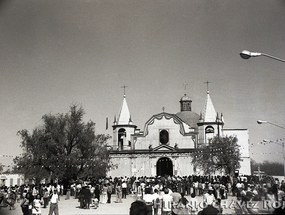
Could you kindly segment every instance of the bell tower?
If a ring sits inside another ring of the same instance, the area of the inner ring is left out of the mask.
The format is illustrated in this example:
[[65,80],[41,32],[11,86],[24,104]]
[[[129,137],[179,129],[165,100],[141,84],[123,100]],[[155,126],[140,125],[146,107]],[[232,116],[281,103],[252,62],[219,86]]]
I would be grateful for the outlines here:
[[124,86],[124,92],[123,101],[120,112],[118,118],[114,117],[113,128],[113,150],[123,151],[124,150],[130,150],[132,147],[131,139],[131,135],[135,133],[135,130],[137,126],[133,124],[128,106],[127,104],[125,92],[125,87],[127,86]]
[[208,88],[208,84],[211,83],[207,81],[207,89],[206,104],[205,104],[203,112],[201,113],[198,125],[199,127],[199,141],[198,139],[199,144],[208,143],[209,143],[209,140],[215,136],[223,136],[222,133],[222,128],[224,124],[223,117],[223,115],[219,116],[215,109],[211,99],[210,94]]

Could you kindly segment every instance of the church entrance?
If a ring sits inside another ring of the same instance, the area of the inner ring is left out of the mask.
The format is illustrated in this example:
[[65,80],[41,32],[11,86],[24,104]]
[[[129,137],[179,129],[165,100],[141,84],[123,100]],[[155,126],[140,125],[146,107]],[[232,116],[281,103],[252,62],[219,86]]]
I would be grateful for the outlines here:
[[173,174],[173,165],[171,159],[166,157],[164,157],[160,158],[157,162],[156,167],[157,176],[163,176],[168,175],[172,176]]

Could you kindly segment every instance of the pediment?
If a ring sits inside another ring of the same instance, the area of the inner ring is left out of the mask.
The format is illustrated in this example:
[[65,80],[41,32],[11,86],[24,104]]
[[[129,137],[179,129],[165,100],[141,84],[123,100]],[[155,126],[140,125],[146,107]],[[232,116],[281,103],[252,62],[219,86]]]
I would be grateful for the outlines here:
[[172,147],[167,145],[160,145],[156,147],[152,150],[155,151],[172,151],[176,150]]

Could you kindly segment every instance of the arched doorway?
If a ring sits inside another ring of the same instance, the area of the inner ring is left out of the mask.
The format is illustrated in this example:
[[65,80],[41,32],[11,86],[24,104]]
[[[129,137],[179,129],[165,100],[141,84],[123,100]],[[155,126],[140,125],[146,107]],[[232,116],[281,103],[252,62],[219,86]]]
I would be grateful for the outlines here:
[[173,165],[171,159],[166,157],[164,157],[160,158],[157,162],[156,167],[157,176],[163,176],[168,175],[172,176],[173,174]]

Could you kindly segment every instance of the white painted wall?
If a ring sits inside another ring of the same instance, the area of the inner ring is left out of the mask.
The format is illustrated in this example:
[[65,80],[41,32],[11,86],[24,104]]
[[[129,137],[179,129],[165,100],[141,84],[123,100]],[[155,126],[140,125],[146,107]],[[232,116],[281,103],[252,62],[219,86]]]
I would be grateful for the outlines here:
[[135,148],[136,150],[141,149],[148,149],[149,145],[151,144],[153,149],[154,148],[160,145],[159,135],[161,130],[167,130],[169,134],[169,142],[167,145],[174,147],[176,143],[178,144],[178,148],[182,149],[183,148],[194,148],[194,143],[192,139],[192,136],[183,136],[180,132],[180,125],[174,123],[173,118],[167,119],[165,117],[161,117],[163,118],[159,120],[158,119],[154,119],[154,123],[148,126],[147,131],[148,129],[148,134],[144,137],[139,137],[137,138],[137,142],[135,144]]
[[239,174],[242,175],[251,175],[250,159],[249,142],[249,133],[248,129],[224,129],[223,132],[224,136],[236,136],[238,140],[238,144],[240,147],[241,158],[244,160],[240,162],[241,166],[241,167],[239,170]]
[[9,187],[10,186],[15,186],[15,185],[19,186],[23,184],[24,184],[25,180],[24,181],[24,176],[19,174],[0,174],[0,186],[5,186]]

